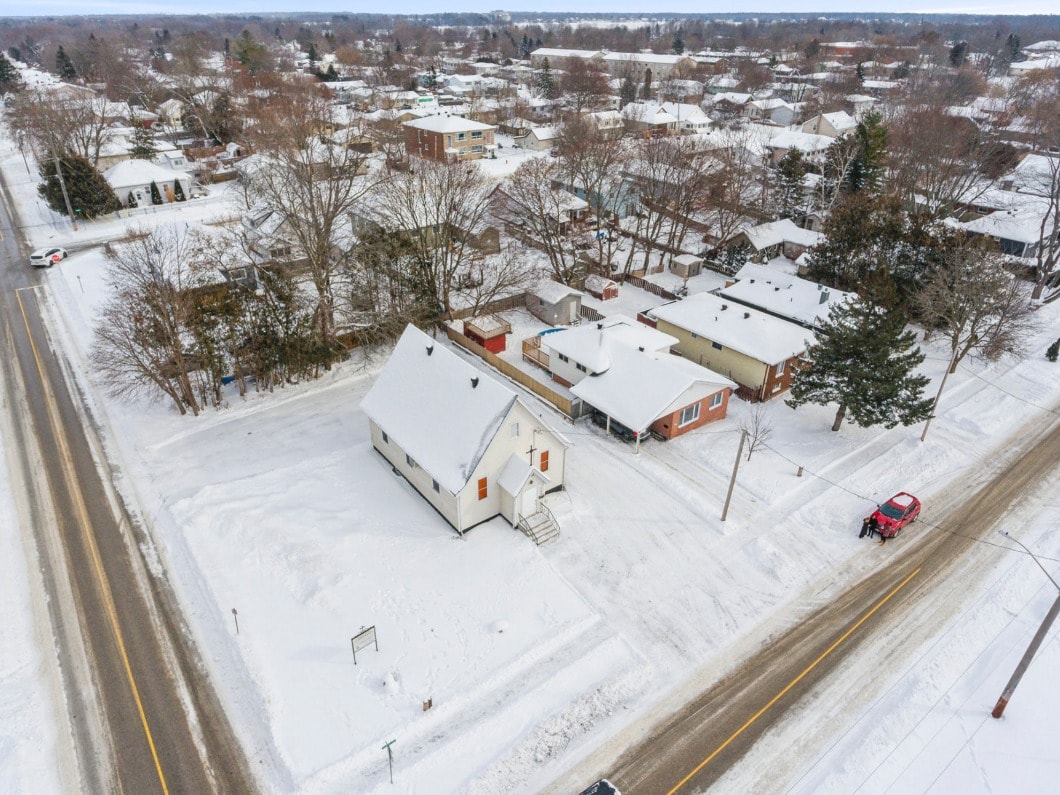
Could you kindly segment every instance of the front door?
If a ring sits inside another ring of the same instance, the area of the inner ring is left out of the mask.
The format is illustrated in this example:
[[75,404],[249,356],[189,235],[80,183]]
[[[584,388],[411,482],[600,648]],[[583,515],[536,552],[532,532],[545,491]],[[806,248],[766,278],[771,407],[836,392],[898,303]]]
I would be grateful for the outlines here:
[[530,484],[528,486],[520,496],[520,517],[525,518],[531,516],[537,512],[538,497],[536,485]]

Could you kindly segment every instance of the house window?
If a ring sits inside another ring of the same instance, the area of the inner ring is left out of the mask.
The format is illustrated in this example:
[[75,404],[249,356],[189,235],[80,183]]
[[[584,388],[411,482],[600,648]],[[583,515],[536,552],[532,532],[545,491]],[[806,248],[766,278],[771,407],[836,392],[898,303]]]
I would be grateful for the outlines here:
[[583,372],[587,372],[587,367],[581,364],[576,364],[577,371],[578,370]]
[[417,465],[414,459],[410,455],[406,453],[406,462],[409,467],[415,469]]
[[484,477],[479,479],[477,484],[478,494],[478,499],[483,500],[487,498],[488,494],[487,478]]
[[520,433],[520,428],[518,422],[513,422],[510,427],[510,437],[515,438],[519,437]]
[[542,473],[547,472],[549,467],[549,451],[543,450],[540,454],[540,463],[539,468]]
[[466,139],[466,133],[461,132],[456,134],[456,140],[459,141],[465,141]]
[[432,486],[434,491],[440,493],[440,488],[439,484],[437,480],[432,480]]
[[718,408],[722,405],[724,397],[723,392],[718,392],[711,396],[710,405],[711,410]]
[[678,426],[683,426],[695,421],[700,417],[700,405],[698,402],[681,410]]
[[716,349],[717,350],[723,350],[723,346],[720,343],[712,341],[712,348]]
[[483,135],[481,131],[472,131],[471,135],[472,139],[481,139]]
[[481,145],[473,145],[471,148],[472,152],[481,153],[483,150],[483,146]]
[[780,362],[782,363],[777,364],[775,368],[775,376],[779,378],[784,375],[785,369],[785,362]]
[[388,435],[385,431],[381,431],[381,436],[382,440],[384,443],[388,443],[389,439]]
[[691,339],[698,339],[698,334],[694,332],[691,332]]
[[563,354],[558,354],[558,356],[559,360],[565,362],[569,362],[569,357]]

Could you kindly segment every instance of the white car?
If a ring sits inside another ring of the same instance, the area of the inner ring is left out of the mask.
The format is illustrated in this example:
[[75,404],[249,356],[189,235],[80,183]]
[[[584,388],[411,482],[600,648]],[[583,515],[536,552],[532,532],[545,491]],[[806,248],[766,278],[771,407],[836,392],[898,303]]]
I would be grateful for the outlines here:
[[68,256],[68,252],[64,248],[58,247],[49,247],[36,250],[30,256],[30,264],[35,267],[50,267],[57,263]]

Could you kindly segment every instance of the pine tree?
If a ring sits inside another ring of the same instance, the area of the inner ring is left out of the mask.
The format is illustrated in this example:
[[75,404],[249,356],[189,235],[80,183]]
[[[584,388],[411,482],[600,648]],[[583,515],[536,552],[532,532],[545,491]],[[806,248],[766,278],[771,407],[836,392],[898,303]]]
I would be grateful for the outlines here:
[[159,205],[163,204],[163,200],[160,191],[156,182],[152,181],[150,184],[151,201],[153,205]]
[[968,48],[968,44],[964,41],[960,41],[951,48],[949,55],[949,62],[952,67],[959,68],[963,65],[966,59]]
[[545,58],[542,63],[542,67],[536,76],[536,83],[539,90],[546,99],[554,99],[557,95],[556,85],[551,70],[548,58]]
[[0,96],[16,91],[20,84],[20,77],[18,71],[5,55],[0,52]]
[[[91,218],[120,209],[121,204],[113,190],[100,173],[85,159],[77,155],[65,154],[60,158],[60,166],[72,209],[78,218]],[[38,193],[52,210],[66,216],[67,210],[60,181],[56,174],[56,158],[45,158],[38,167],[43,182],[38,186]]]
[[930,379],[915,373],[915,368],[924,361],[924,355],[915,344],[915,333],[906,330],[903,315],[861,301],[852,301],[837,305],[806,351],[807,364],[795,372],[787,404],[794,408],[807,403],[818,405],[837,403],[838,407],[832,429],[837,432],[848,412],[852,422],[863,427],[880,425],[890,429],[899,424],[906,426],[929,419],[933,401],[922,394]]
[[56,57],[56,72],[61,79],[67,81],[74,79],[76,76],[76,70],[71,60],[61,45],[57,48]]
[[678,28],[674,36],[671,49],[675,54],[679,55],[683,54],[685,47],[682,36],[682,30]]
[[887,140],[887,133],[879,113],[874,111],[866,114],[855,130],[855,136],[858,146],[858,152],[846,176],[846,187],[852,194],[863,190],[874,194],[879,192],[884,175]]
[[142,124],[136,124],[133,130],[131,153],[134,158],[151,160],[156,152],[154,139],[147,127]]
[[132,208],[136,208],[138,205],[134,194],[131,190],[128,194],[126,203],[127,207]]
[[652,77],[652,69],[645,69],[644,78],[641,95],[641,98],[646,101],[650,99],[651,95]]
[[623,80],[620,89],[620,97],[622,108],[636,100],[637,92],[637,87],[631,75],[627,74]]
[[774,200],[775,213],[778,218],[789,218],[798,221],[806,214],[804,179],[809,170],[808,165],[800,149],[792,148],[778,163],[775,173]]
[[1046,357],[1049,362],[1056,362],[1060,356],[1060,338],[1059,338],[1049,346],[1046,351]]
[[313,67],[319,59],[319,55],[314,43],[310,43],[308,47],[307,53],[307,57],[310,67]]
[[859,83],[864,83],[865,77],[865,72],[863,63],[859,61],[856,65],[855,74],[857,79]]
[[175,201],[182,202],[186,200],[186,197],[181,183],[179,179],[174,180],[173,194]]

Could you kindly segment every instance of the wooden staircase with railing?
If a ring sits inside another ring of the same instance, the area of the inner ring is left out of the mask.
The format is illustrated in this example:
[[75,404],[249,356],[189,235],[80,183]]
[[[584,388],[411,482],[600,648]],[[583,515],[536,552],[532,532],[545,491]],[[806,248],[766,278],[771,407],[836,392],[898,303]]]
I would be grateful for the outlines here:
[[542,545],[552,541],[559,537],[560,532],[558,524],[550,510],[539,503],[537,512],[527,517],[519,518],[518,528],[537,545]]

